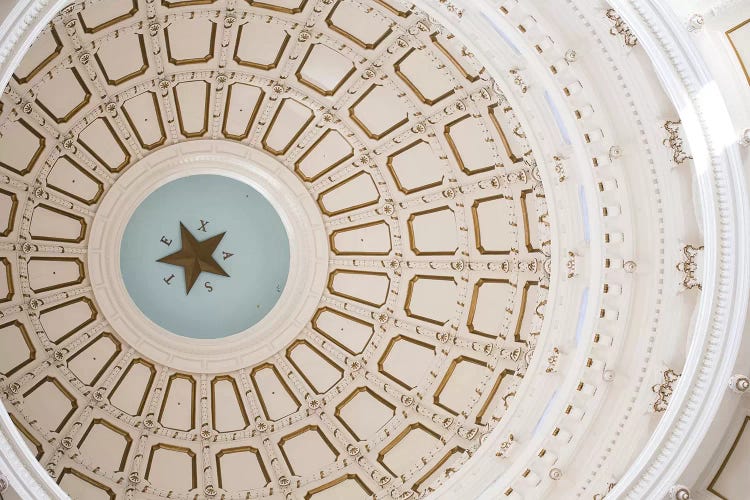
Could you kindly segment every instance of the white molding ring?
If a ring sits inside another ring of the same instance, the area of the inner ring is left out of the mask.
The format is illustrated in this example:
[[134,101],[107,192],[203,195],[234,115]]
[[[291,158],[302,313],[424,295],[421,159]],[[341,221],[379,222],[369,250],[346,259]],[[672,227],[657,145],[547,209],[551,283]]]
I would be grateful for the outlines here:
[[[279,352],[299,334],[313,315],[321,299],[327,276],[328,248],[325,229],[320,211],[308,192],[294,174],[272,157],[249,147],[227,141],[201,140],[173,145],[152,153],[129,168],[108,191],[98,209],[92,225],[88,247],[90,279],[98,307],[117,334],[143,355],[177,370],[202,373],[231,372],[261,362]],[[261,321],[239,333],[218,339],[192,339],[177,335],[158,325],[141,312],[128,293],[120,269],[120,246],[125,229],[133,213],[145,198],[161,186],[176,179],[199,174],[223,175],[248,184],[266,197],[279,214],[288,234],[290,249],[290,268],[286,286],[275,306]]]

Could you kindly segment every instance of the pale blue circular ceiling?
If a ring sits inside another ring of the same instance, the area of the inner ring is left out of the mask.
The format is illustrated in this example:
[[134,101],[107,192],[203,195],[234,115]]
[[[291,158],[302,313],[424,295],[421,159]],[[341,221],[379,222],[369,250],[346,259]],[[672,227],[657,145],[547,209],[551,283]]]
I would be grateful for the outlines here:
[[139,309],[156,324],[178,335],[198,339],[215,339],[239,333],[259,322],[274,306],[282,294],[289,274],[290,260],[289,240],[281,218],[267,199],[252,187],[242,182],[220,175],[195,175],[174,180],[151,193],[137,208],[126,227],[121,244],[120,267],[126,289]]

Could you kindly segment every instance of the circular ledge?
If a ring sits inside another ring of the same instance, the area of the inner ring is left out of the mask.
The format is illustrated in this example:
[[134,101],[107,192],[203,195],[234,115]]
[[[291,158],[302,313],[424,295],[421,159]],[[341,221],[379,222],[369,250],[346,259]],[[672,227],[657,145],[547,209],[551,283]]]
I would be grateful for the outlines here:
[[[328,262],[328,247],[322,218],[317,206],[299,180],[274,158],[245,146],[222,141],[202,140],[168,147],[153,153],[132,166],[112,187],[100,205],[92,226],[89,247],[89,273],[97,305],[113,329],[143,355],[177,370],[204,373],[217,373],[237,370],[268,358],[291,342],[313,315],[324,289]],[[148,195],[172,180],[198,174],[223,175],[248,184],[266,197],[280,215],[288,234],[290,249],[290,268],[287,284],[274,308],[259,322],[240,333],[219,339],[191,339],[179,336],[159,326],[142,313],[128,294],[120,270],[120,243],[127,224],[135,210]]]

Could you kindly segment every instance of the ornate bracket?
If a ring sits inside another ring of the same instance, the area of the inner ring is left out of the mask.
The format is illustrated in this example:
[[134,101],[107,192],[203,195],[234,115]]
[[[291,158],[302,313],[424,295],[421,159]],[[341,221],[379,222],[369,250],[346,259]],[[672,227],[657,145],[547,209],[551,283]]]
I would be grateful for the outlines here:
[[668,137],[662,142],[667,146],[671,148],[673,152],[673,159],[675,163],[679,165],[689,159],[693,159],[693,157],[687,154],[684,149],[684,143],[680,133],[680,129],[681,121],[671,121],[669,120],[664,123],[664,129],[667,131]]
[[682,260],[676,266],[679,271],[683,273],[683,279],[681,284],[684,289],[691,289],[696,288],[702,290],[701,278],[702,274],[700,267],[700,263],[702,260],[702,255],[704,248],[702,245],[698,247],[691,245],[685,245],[682,250]]
[[674,383],[682,376],[671,369],[668,369],[663,372],[663,381],[659,384],[652,385],[652,390],[657,396],[657,400],[652,406],[654,411],[658,413],[666,411],[674,389]]

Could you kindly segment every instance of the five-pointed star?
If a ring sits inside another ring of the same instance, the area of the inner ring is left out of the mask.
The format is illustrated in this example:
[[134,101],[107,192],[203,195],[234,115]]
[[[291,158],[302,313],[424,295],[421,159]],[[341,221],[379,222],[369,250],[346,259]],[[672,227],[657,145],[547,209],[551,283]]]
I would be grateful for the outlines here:
[[186,290],[186,294],[188,294],[197,280],[201,272],[205,272],[223,276],[229,276],[213,258],[213,254],[226,233],[222,233],[200,242],[192,235],[182,222],[180,222],[181,240],[182,248],[178,251],[162,258],[156,261],[182,267],[183,267],[185,276]]

